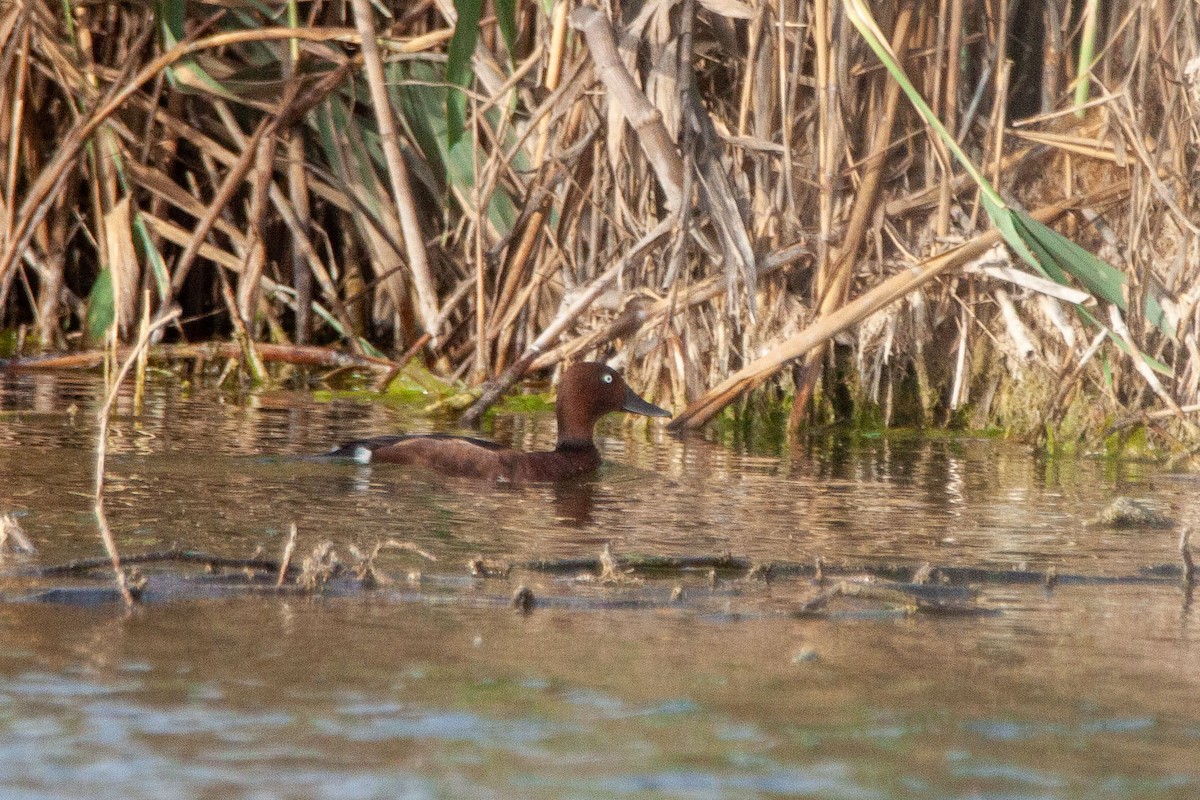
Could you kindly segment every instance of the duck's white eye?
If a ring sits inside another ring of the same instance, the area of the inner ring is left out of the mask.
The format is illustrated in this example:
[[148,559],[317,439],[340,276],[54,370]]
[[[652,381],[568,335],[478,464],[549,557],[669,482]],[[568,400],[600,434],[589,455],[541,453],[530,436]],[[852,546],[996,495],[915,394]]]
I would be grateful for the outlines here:
[[613,381],[613,376],[610,374],[603,374],[602,377],[602,381],[607,384],[611,384]]

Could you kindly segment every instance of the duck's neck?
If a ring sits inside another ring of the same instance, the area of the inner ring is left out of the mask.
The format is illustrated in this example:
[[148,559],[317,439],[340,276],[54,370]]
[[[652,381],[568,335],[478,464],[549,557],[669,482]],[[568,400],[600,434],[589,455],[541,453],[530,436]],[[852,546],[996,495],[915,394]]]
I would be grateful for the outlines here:
[[556,410],[558,435],[556,450],[594,448],[593,431],[596,420],[565,412],[561,403]]

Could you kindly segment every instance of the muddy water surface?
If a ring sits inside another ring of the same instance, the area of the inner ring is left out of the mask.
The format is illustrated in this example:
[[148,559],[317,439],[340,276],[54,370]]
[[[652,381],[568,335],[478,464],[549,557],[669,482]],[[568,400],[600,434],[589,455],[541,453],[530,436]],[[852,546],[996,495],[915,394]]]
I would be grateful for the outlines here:
[[[976,616],[907,615],[877,604],[835,603],[823,617],[801,620],[787,614],[815,591],[805,580],[710,582],[701,572],[608,586],[569,575],[523,572],[506,579],[471,579],[464,564],[476,556],[502,561],[595,556],[607,541],[619,554],[744,556],[757,561],[895,562],[1040,570],[1099,579],[1128,577],[1177,560],[1174,531],[1107,531],[1082,525],[1117,494],[1142,498],[1186,525],[1200,519],[1196,479],[1135,463],[1036,460],[1019,447],[988,441],[849,441],[767,452],[606,421],[600,443],[608,463],[596,478],[567,487],[488,487],[395,468],[326,464],[299,459],[352,436],[436,428],[438,422],[375,405],[315,402],[302,394],[268,393],[237,402],[212,392],[156,386],[138,419],[124,406],[115,424],[108,478],[109,521],[125,553],[183,546],[231,557],[277,556],[294,521],[303,553],[328,538],[344,553],[390,538],[414,543],[439,561],[387,550],[378,563],[395,581],[370,591],[342,583],[319,595],[212,591],[214,579],[174,565],[146,566],[149,602],[130,614],[91,595],[41,595],[27,568],[101,554],[90,502],[99,380],[78,375],[0,376],[0,513],[15,514],[40,551],[0,568],[0,797],[29,797],[415,797],[1200,798],[1200,615],[1173,582],[1064,582],[1057,586],[981,584]],[[498,417],[490,435],[528,449],[553,443],[552,417]],[[545,600],[526,616],[506,604],[518,582]],[[59,579],[62,588],[107,584],[98,579]],[[666,600],[679,585],[685,602]]]

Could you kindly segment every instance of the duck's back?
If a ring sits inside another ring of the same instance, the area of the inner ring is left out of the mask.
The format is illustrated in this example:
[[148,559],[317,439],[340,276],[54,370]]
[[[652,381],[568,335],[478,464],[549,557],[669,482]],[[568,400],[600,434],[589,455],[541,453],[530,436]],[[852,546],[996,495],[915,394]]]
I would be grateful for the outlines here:
[[418,465],[448,476],[527,483],[570,479],[588,473],[600,465],[599,451],[590,443],[578,446],[561,446],[553,451],[528,453],[516,451],[488,440],[442,434],[412,434],[383,436],[346,443],[326,455],[331,458],[351,459],[363,463],[384,463]]

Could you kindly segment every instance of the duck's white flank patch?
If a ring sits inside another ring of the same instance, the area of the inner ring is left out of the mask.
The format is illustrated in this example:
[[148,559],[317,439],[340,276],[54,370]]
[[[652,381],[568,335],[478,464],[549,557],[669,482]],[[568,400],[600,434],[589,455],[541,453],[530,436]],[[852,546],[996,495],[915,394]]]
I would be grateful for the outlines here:
[[369,464],[372,458],[373,452],[370,448],[361,445],[357,447],[356,446],[353,458],[357,463],[364,464]]

